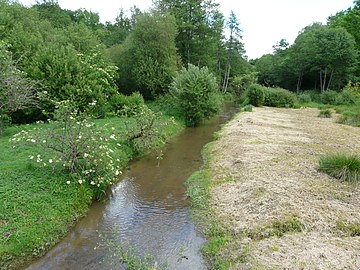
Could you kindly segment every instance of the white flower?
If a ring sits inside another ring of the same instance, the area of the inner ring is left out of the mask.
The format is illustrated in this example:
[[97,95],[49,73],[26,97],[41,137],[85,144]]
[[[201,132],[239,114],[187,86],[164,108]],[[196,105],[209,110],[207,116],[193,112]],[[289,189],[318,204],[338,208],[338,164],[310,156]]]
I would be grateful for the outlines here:
[[115,130],[115,127],[110,128],[113,130]]
[[92,180],[90,184],[92,185],[95,185],[95,182],[93,181]]
[[34,156],[29,156],[30,161],[31,160],[34,159]]
[[69,185],[70,183],[70,181],[65,182]]
[[34,139],[29,140],[33,143],[36,143],[36,140]]
[[116,177],[117,176],[120,174],[122,174],[122,172],[118,170],[116,170],[115,173]]
[[46,140],[41,141],[44,143],[46,143]]
[[84,158],[87,158],[89,155],[90,154],[84,153]]
[[51,159],[49,159],[49,163],[53,163],[53,160]]
[[116,134],[112,134],[110,137],[110,139],[116,140],[115,135]]
[[82,184],[83,182],[82,178],[81,180],[80,178],[78,181],[79,184]]

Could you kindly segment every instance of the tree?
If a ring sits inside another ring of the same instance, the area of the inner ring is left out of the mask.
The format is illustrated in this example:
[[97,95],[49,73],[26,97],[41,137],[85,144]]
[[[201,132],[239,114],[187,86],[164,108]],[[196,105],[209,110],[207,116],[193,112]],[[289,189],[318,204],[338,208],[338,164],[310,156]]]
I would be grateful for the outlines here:
[[7,50],[7,46],[4,42],[0,42],[0,136],[2,135],[4,128],[4,123],[5,119],[11,116],[11,114],[17,111],[25,109],[36,104],[35,90],[36,86],[36,82],[32,80],[27,78],[26,75],[16,68],[15,62],[12,58],[11,53]]
[[173,16],[169,15],[161,15],[157,13],[149,14],[139,15],[137,23],[131,33],[126,39],[121,50],[120,64],[119,69],[120,79],[119,81],[121,90],[128,93],[139,91],[146,98],[152,98],[164,93],[167,89],[178,67],[178,57],[176,51],[175,41],[176,33],[176,24]]
[[242,36],[239,22],[234,12],[231,10],[230,16],[227,22],[227,26],[230,32],[229,38],[225,44],[225,53],[226,57],[225,62],[225,72],[223,80],[223,84],[222,86],[223,92],[226,92],[229,82],[230,77],[233,77],[242,73],[246,73],[242,69],[244,65],[244,61],[243,56],[245,53],[244,45],[241,40],[242,40]]
[[170,12],[175,17],[178,30],[178,34],[176,38],[176,47],[183,63],[186,65],[190,63],[199,66],[208,66],[212,71],[216,72],[217,68],[217,57],[218,43],[222,36],[223,27],[219,27],[223,20],[222,16],[219,16],[219,5],[212,0],[157,0],[155,3],[156,8],[162,13]]
[[170,87],[170,93],[176,97],[178,103],[181,104],[181,109],[185,119],[187,126],[195,126],[199,125],[201,121],[207,119],[215,114],[220,110],[221,102],[221,97],[217,86],[216,79],[207,67],[200,68],[193,65],[189,64],[188,69],[183,68],[174,79]]

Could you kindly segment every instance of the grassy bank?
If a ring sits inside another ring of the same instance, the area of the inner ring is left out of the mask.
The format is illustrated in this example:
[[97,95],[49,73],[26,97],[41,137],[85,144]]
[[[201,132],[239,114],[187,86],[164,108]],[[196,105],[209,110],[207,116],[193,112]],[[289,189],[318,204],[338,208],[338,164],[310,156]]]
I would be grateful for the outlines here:
[[[24,129],[30,130],[35,125],[12,127],[7,129],[4,136],[0,138],[0,227],[0,269],[16,269],[25,262],[30,261],[33,257],[40,256],[53,246],[66,234],[69,229],[81,216],[85,215],[93,198],[91,187],[87,185],[80,185],[76,183],[66,184],[70,176],[61,170],[55,170],[49,166],[32,162],[28,157],[40,154],[46,158],[46,154],[42,153],[43,149],[35,144],[14,147],[14,143],[10,141],[13,135]],[[131,119],[126,118],[113,117],[94,121],[97,129],[101,131],[104,137],[109,137],[114,131],[119,132],[125,129],[125,121],[132,123]],[[162,115],[158,122],[167,123],[163,133],[166,139],[177,134],[184,128],[183,123],[169,116]],[[131,146],[126,144],[119,148],[114,147],[115,154],[124,166],[139,153],[134,151]],[[45,129],[48,124],[42,124]]]
[[[207,240],[206,244],[203,246],[201,251],[208,265],[209,269],[227,269],[232,265],[232,261],[222,256],[222,249],[226,247],[229,242],[231,235],[227,229],[223,225],[218,218],[212,208],[210,202],[211,196],[210,192],[212,187],[216,185],[216,183],[224,183],[232,180],[232,178],[225,178],[215,183],[212,178],[212,172],[210,167],[211,157],[211,150],[214,142],[210,142],[204,147],[202,153],[204,164],[202,169],[192,174],[186,182],[188,190],[187,191],[187,195],[191,198],[191,202],[193,217],[200,227]],[[218,137],[215,133],[214,138]]]

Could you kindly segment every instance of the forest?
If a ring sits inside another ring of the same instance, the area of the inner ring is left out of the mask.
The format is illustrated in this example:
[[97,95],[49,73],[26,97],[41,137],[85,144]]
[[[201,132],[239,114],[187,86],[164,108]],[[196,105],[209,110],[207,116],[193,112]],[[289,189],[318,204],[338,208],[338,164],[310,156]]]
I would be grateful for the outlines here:
[[[128,11],[120,9],[115,21],[102,23],[98,14],[84,9],[72,10],[62,9],[56,0],[41,0],[29,8],[15,1],[0,0],[0,236],[0,269],[16,268],[34,256],[40,256],[63,237],[70,226],[81,216],[85,214],[91,201],[102,198],[130,160],[156,149],[161,159],[161,148],[170,137],[179,133],[185,126],[194,127],[218,113],[225,100],[236,101],[245,111],[250,105],[299,108],[303,106],[334,108],[342,115],[342,122],[360,127],[360,0],[355,0],[353,6],[329,17],[326,25],[315,22],[301,29],[293,45],[281,38],[273,47],[273,52],[256,59],[247,59],[242,38],[241,20],[234,12],[223,14],[215,0],[155,0],[151,9],[145,12],[134,6]],[[39,214],[38,207],[45,209]]]

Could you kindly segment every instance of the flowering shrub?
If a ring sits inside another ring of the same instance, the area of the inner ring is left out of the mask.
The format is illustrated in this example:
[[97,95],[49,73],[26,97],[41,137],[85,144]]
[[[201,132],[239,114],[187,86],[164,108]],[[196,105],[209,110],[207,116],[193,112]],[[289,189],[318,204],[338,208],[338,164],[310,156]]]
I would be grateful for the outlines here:
[[[45,149],[44,154],[33,155],[29,156],[30,160],[42,166],[51,166],[55,170],[57,169],[66,170],[70,177],[66,180],[67,184],[87,184],[93,188],[95,198],[100,198],[106,189],[121,172],[121,160],[115,156],[115,151],[119,151],[121,145],[113,127],[114,133],[107,137],[103,135],[96,129],[94,124],[84,117],[79,116],[67,102],[58,103],[58,108],[55,115],[57,119],[44,128],[38,128],[28,131],[24,130],[14,136],[11,141],[19,143],[23,142],[36,144]],[[117,145],[115,150],[109,145]]]

